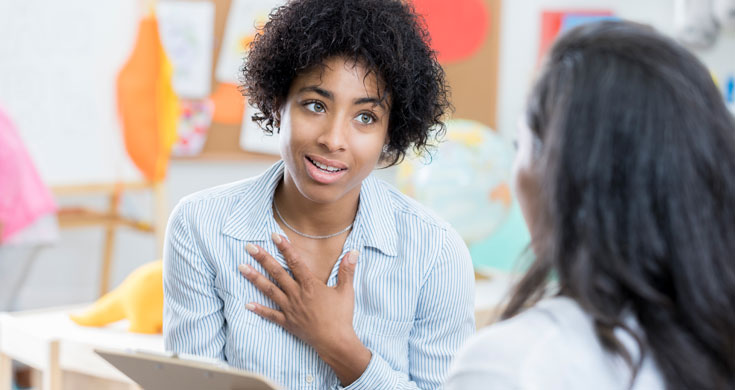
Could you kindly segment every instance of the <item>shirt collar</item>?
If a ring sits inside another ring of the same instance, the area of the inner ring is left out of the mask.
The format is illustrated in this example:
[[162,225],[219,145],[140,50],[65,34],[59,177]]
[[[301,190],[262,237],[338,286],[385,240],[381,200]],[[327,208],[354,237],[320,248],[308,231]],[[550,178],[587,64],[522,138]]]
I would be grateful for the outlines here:
[[283,177],[284,167],[283,161],[279,161],[259,176],[255,177],[253,182],[240,194],[240,198],[233,207],[222,228],[222,233],[233,238],[246,241],[269,241],[271,232],[268,226],[268,221],[272,216],[271,206],[275,190]]
[[394,211],[394,206],[391,201],[392,195],[384,184],[371,175],[364,180],[361,187],[360,198],[360,203],[356,220],[356,224],[362,233],[364,245],[377,249],[386,255],[391,256],[397,256],[397,242],[398,236]]
[[[259,176],[255,177],[253,182],[241,193],[240,198],[227,218],[222,229],[223,234],[243,241],[265,241],[270,240],[270,232],[268,228],[268,222],[272,217],[271,206],[275,190],[283,177],[284,167],[283,161],[279,161]],[[363,245],[377,249],[386,255],[391,256],[397,256],[397,233],[395,217],[391,200],[391,195],[386,186],[372,176],[368,176],[361,184],[360,201],[355,221],[355,228],[362,237]]]

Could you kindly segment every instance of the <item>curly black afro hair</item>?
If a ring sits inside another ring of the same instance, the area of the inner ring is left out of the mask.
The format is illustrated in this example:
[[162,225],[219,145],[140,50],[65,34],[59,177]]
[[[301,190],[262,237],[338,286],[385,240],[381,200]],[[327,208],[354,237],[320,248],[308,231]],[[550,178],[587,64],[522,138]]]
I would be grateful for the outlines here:
[[242,69],[243,84],[242,89],[251,104],[262,112],[252,117],[270,135],[279,125],[278,110],[285,101],[292,81],[298,74],[315,66],[321,66],[325,60],[334,56],[342,56],[363,64],[377,74],[391,100],[388,134],[389,142],[382,157],[383,161],[393,165],[401,161],[411,146],[420,153],[433,139],[442,136],[446,130],[442,117],[446,111],[452,109],[443,70],[436,60],[436,53],[429,47],[430,39],[423,20],[409,4],[399,0],[295,0],[273,10],[267,23],[258,31]]

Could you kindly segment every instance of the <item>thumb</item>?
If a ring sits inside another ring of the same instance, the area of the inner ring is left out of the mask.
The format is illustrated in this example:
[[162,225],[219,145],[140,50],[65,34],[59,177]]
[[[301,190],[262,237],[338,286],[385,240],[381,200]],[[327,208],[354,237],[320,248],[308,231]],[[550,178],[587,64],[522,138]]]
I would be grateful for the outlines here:
[[342,290],[346,288],[352,289],[353,285],[354,275],[357,261],[359,256],[359,252],[355,250],[349,252],[344,256],[340,266],[338,277],[337,286],[338,289]]

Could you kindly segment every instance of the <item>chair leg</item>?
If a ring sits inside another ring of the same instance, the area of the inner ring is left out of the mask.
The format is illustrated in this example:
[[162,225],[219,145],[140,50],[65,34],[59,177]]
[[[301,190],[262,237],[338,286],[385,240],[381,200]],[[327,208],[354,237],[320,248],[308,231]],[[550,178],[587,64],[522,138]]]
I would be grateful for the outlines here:
[[165,232],[168,219],[167,199],[167,194],[166,187],[164,182],[158,182],[153,184],[154,202],[153,208],[154,210],[154,220],[152,225],[154,229],[154,235],[156,243],[157,258],[162,257]]
[[[109,291],[110,287],[110,276],[111,272],[114,249],[116,225],[113,221],[107,224],[105,231],[105,237],[104,250],[101,269],[99,297],[101,297]],[[117,215],[118,211],[119,202],[121,194],[121,190],[115,190],[110,196],[108,211],[109,215]]]

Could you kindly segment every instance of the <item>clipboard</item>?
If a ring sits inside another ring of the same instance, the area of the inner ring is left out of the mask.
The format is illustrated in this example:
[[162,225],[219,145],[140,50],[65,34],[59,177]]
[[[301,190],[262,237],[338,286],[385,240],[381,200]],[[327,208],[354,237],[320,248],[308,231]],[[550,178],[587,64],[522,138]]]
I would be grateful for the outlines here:
[[146,390],[166,390],[170,389],[187,390],[279,390],[279,387],[264,377],[257,374],[233,368],[222,363],[200,359],[184,357],[181,358],[174,354],[164,354],[140,351],[103,349],[94,349],[96,353],[119,370],[133,381]]

